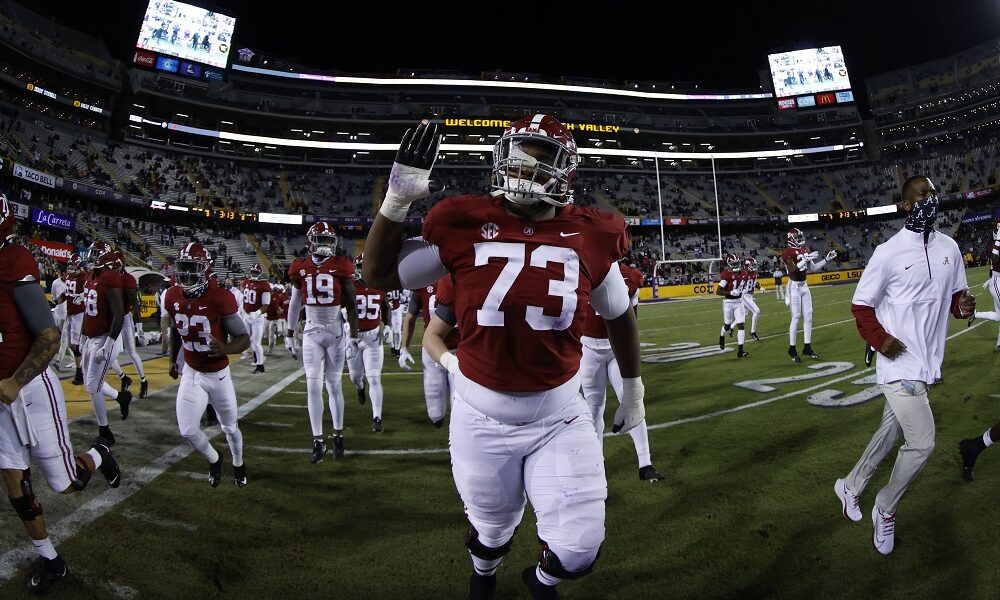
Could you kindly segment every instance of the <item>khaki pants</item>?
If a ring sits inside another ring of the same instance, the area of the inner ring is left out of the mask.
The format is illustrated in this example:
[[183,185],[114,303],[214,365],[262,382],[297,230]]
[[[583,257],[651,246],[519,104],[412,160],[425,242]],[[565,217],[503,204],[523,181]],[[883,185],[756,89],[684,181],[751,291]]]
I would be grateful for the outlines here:
[[904,380],[881,385],[886,401],[880,425],[857,463],[846,480],[847,485],[860,496],[879,465],[894,447],[902,432],[904,443],[899,449],[889,482],[878,493],[874,503],[886,513],[895,512],[897,504],[909,485],[921,470],[932,452],[935,444],[935,424],[928,400],[926,383]]

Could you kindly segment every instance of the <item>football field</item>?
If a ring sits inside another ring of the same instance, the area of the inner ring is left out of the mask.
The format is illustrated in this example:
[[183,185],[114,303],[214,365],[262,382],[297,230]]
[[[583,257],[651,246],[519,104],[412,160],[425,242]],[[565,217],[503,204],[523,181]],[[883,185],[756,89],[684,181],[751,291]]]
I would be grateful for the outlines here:
[[[878,424],[883,407],[850,312],[853,285],[814,288],[814,348],[822,358],[794,365],[787,355],[788,309],[770,292],[759,293],[761,342],[747,341],[749,357],[738,359],[734,337],[720,353],[721,298],[639,306],[639,321],[652,459],[665,480],[652,484],[639,481],[631,437],[609,434],[604,444],[608,484],[607,537],[592,575],[559,587],[564,598],[992,598],[1000,587],[997,498],[1000,487],[1000,450],[990,449],[980,457],[974,483],[960,480],[959,439],[980,435],[1000,418],[1000,352],[994,352],[997,323],[951,320],[942,381],[929,391],[937,426],[937,448],[898,506],[895,553],[885,558],[872,549],[870,513],[874,496],[890,475],[894,454],[885,461],[862,498],[863,522],[846,521],[832,486],[852,468]],[[370,405],[360,405],[345,372],[345,458],[309,464],[311,441],[301,366],[282,351],[267,361],[267,374],[253,375],[246,360],[233,365],[241,410],[249,486],[235,488],[228,449],[220,488],[207,485],[207,462],[177,434],[173,385],[135,402],[128,422],[111,415],[124,482],[113,491],[98,476],[84,493],[65,497],[53,495],[37,470],[33,478],[54,541],[75,575],[50,595],[57,598],[464,598],[471,566],[462,538],[467,524],[450,473],[446,428],[435,429],[425,417],[417,334],[411,350],[418,361],[412,372],[402,372],[386,348],[384,433],[372,433]],[[24,579],[35,554],[12,510],[4,510],[0,542],[0,598],[24,597]],[[536,560],[537,546],[530,504],[512,550],[499,570],[497,598],[526,598],[519,571]],[[92,416],[82,416],[69,426],[76,449],[84,449],[97,432]],[[980,287],[986,270],[974,269],[968,277],[981,309],[992,310],[992,300]],[[146,363],[159,382],[167,366],[163,359]],[[225,449],[225,438],[213,427],[215,448]],[[608,421],[618,403],[609,391]]]

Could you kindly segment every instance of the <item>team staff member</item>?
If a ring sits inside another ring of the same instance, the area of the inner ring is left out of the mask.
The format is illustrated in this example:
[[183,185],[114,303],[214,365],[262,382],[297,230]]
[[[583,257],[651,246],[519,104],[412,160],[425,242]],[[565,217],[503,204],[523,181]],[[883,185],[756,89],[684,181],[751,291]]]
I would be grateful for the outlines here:
[[879,465],[895,446],[900,434],[904,437],[889,482],[877,494],[871,514],[874,527],[873,543],[879,554],[888,555],[893,551],[896,508],[901,497],[929,458],[935,443],[935,426],[926,388],[940,378],[947,332],[947,320],[949,312],[956,318],[968,318],[975,309],[975,299],[967,293],[968,287],[960,250],[953,239],[934,230],[938,201],[935,187],[926,176],[913,176],[903,184],[903,208],[908,214],[904,229],[877,247],[857,286],[852,302],[852,309],[861,336],[881,354],[876,363],[877,383],[881,385],[886,401],[881,423],[858,462],[846,478],[836,480],[835,491],[842,504],[844,515],[852,521],[862,520],[858,500]]

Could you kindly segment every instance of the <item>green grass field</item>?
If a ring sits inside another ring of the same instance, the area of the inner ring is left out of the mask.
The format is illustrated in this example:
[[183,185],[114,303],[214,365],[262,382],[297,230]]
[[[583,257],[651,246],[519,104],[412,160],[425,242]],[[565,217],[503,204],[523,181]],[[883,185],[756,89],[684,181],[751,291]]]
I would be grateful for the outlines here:
[[[851,469],[877,425],[883,404],[881,397],[843,408],[814,407],[809,397],[863,398],[871,383],[853,383],[874,373],[863,366],[863,347],[848,309],[854,286],[814,288],[815,324],[813,345],[823,359],[796,365],[786,356],[788,311],[770,292],[759,295],[761,342],[748,341],[749,358],[716,352],[722,305],[717,299],[640,306],[647,412],[654,463],[667,479],[652,485],[639,481],[630,437],[613,435],[604,442],[609,488],[606,543],[592,576],[559,587],[564,598],[996,598],[1000,576],[992,558],[1000,554],[995,507],[1000,481],[1000,450],[983,454],[972,484],[959,479],[958,440],[981,433],[1000,418],[1000,353],[994,352],[997,324],[952,321],[942,382],[930,391],[938,432],[936,451],[899,506],[895,554],[883,558],[872,549],[869,513],[875,493],[892,469],[888,459],[862,498],[863,522],[845,521],[831,486]],[[127,423],[112,421],[125,483],[111,491],[98,478],[83,495],[53,498],[38,474],[35,481],[55,542],[77,577],[51,596],[63,598],[463,598],[471,566],[462,541],[466,521],[450,475],[446,429],[434,429],[426,419],[419,372],[402,373],[387,352],[384,434],[370,432],[370,407],[358,405],[345,375],[347,458],[309,465],[310,436],[299,366],[286,356],[269,360],[267,374],[254,378],[245,362],[234,366],[241,402],[256,406],[242,419],[250,486],[234,488],[227,456],[226,478],[217,490],[207,486],[207,464],[176,434],[172,387],[135,406]],[[0,541],[0,598],[20,598],[32,551],[13,512],[6,509]],[[527,598],[519,582],[520,569],[536,560],[534,519],[530,509],[500,572],[497,598]],[[70,427],[78,448],[95,435],[93,421],[81,418]],[[768,384],[774,391],[754,391],[734,383],[806,375],[812,378]],[[981,302],[992,304],[978,285],[987,276],[981,268],[968,275]],[[704,356],[673,361],[694,344],[716,349]]]

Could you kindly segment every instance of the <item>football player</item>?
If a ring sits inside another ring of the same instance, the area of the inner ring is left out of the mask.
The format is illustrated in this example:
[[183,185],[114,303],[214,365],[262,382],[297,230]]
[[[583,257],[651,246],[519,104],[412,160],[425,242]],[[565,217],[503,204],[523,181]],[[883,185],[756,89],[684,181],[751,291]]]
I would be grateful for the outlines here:
[[783,250],[781,258],[789,278],[785,293],[785,302],[789,307],[791,314],[791,320],[789,328],[789,347],[788,354],[795,363],[802,362],[796,350],[796,337],[800,316],[803,323],[803,355],[816,359],[821,358],[811,347],[813,309],[812,304],[811,292],[806,281],[806,272],[818,272],[830,261],[835,259],[837,255],[836,250],[830,250],[821,260],[818,253],[810,250],[805,244],[805,236],[799,228],[791,228],[787,234],[786,239],[787,247]]
[[[989,254],[991,269],[989,278],[984,282],[983,287],[988,289],[993,298],[994,304],[994,311],[976,311],[973,316],[969,319],[968,324],[971,325],[975,319],[979,318],[994,321],[1000,321],[1000,218],[994,223],[993,238]],[[1000,333],[999,331],[995,347],[995,351],[1000,351]]]
[[739,257],[734,254],[729,254],[725,261],[725,266],[720,275],[720,280],[716,288],[716,294],[723,297],[723,326],[720,332],[719,344],[721,350],[725,350],[725,334],[730,332],[734,322],[737,329],[738,350],[737,357],[742,358],[749,355],[744,349],[746,305],[744,304],[742,296],[746,288],[748,279],[742,268],[742,262]]
[[[435,313],[437,302],[437,295],[441,287],[450,284],[450,276],[445,276],[430,285],[411,291],[402,329],[402,337],[399,364],[402,369],[409,370],[414,361],[408,350],[413,335],[416,316],[421,315],[424,322],[425,335]],[[446,368],[430,358],[427,348],[422,346],[423,384],[428,418],[435,427],[439,428],[444,424],[445,416],[454,386],[453,378]],[[453,351],[457,350],[460,339],[458,329],[452,329],[450,333],[443,338],[448,350]]]
[[300,308],[305,308],[305,326],[302,336],[302,355],[306,378],[308,410],[313,437],[313,449],[310,460],[313,464],[321,461],[327,450],[322,425],[324,409],[322,394],[324,379],[332,416],[334,453],[335,460],[344,456],[343,430],[344,400],[342,386],[342,375],[345,359],[352,360],[359,350],[357,311],[348,310],[349,338],[344,344],[341,306],[352,307],[356,305],[353,262],[343,256],[335,256],[338,239],[332,227],[327,222],[317,222],[307,232],[309,257],[297,259],[290,264],[288,273],[292,283],[292,289],[289,310],[287,338],[292,338],[299,319]]
[[360,271],[363,261],[363,253],[355,259],[355,280],[358,327],[359,352],[348,364],[350,379],[358,387],[358,403],[365,404],[365,380],[367,379],[373,417],[372,432],[383,432],[382,412],[383,402],[382,370],[384,358],[384,352],[382,346],[381,330],[389,324],[389,305],[386,293],[366,285],[361,278]]
[[276,338],[283,335],[287,328],[287,324],[284,317],[286,308],[282,305],[283,293],[283,285],[275,283],[271,287],[271,300],[267,307],[266,314],[267,319],[266,332],[268,340],[268,346],[265,355],[270,356],[275,345]]
[[146,398],[148,391],[148,382],[145,377],[143,362],[136,350],[134,318],[139,318],[138,307],[138,284],[135,278],[127,272],[124,263],[124,257],[119,251],[115,251],[115,263],[112,268],[118,271],[122,279],[122,293],[124,313],[122,332],[119,342],[115,349],[112,367],[121,378],[121,391],[129,390],[132,380],[124,372],[117,358],[122,349],[129,355],[140,378],[140,398]]
[[0,193],[0,341],[0,470],[9,499],[41,559],[41,569],[31,575],[28,581],[29,592],[42,593],[68,575],[66,564],[56,551],[47,531],[43,508],[33,492],[30,465],[31,460],[39,467],[51,489],[57,493],[67,494],[82,491],[95,471],[101,471],[111,488],[120,486],[119,468],[104,440],[98,439],[86,453],[74,455],[67,429],[67,417],[62,388],[56,375],[48,366],[59,346],[60,333],[55,324],[42,288],[39,269],[29,250],[14,243],[14,212],[4,194]]
[[262,342],[265,328],[267,324],[266,313],[271,300],[271,284],[267,281],[260,264],[254,264],[249,271],[249,278],[244,281],[242,286],[244,319],[245,327],[249,333],[254,362],[254,373],[265,373],[264,364],[265,357]]
[[525,116],[506,129],[494,147],[492,194],[451,197],[434,204],[423,224],[423,238],[402,242],[403,225],[410,203],[442,188],[429,177],[441,143],[436,126],[424,122],[404,136],[390,175],[388,189],[365,243],[364,281],[383,289],[420,289],[450,272],[455,280],[455,317],[463,336],[456,354],[446,351],[431,357],[454,376],[455,384],[449,435],[454,478],[471,524],[465,540],[473,561],[469,595],[473,598],[494,598],[497,567],[510,548],[528,496],[537,516],[540,560],[522,572],[522,580],[534,598],[554,597],[560,580],[581,578],[592,570],[604,538],[607,487],[600,444],[589,409],[580,391],[581,328],[588,301],[604,316],[623,377],[622,403],[615,416],[613,432],[632,430],[644,417],[637,328],[626,286],[616,262],[630,247],[622,217],[568,203],[579,155],[571,134],[556,118],[542,114]]
[[[209,484],[216,488],[221,480],[222,454],[214,448],[200,427],[200,418],[210,403],[227,440],[232,457],[235,486],[244,487],[248,482],[243,457],[243,437],[238,425],[238,411],[236,395],[229,367],[228,355],[240,353],[251,345],[250,338],[238,313],[237,303],[229,291],[219,286],[212,270],[212,256],[200,243],[189,243],[179,251],[175,264],[176,285],[167,290],[164,304],[172,320],[171,364],[168,374],[174,379],[181,378],[177,393],[176,414],[181,435],[209,461]],[[183,373],[178,364],[179,351],[183,346]]]
[[403,290],[388,290],[386,294],[390,307],[390,325],[385,332],[386,342],[390,344],[391,352],[394,357],[399,357],[402,338],[402,324],[405,307],[403,305]]
[[[67,292],[67,283],[70,278],[68,266],[60,268],[60,275],[53,280],[51,287],[51,304],[54,304],[53,313],[55,325],[61,332],[65,331],[67,320],[67,306],[70,302]],[[75,357],[69,347],[69,335],[60,335],[60,342],[58,350],[53,360],[54,367],[58,370],[67,370],[75,367],[74,361]],[[67,354],[71,362],[65,363],[62,358]]]
[[106,440],[109,446],[116,444],[116,439],[109,426],[104,396],[118,401],[121,420],[128,419],[132,394],[128,391],[117,391],[105,383],[105,378],[113,360],[115,348],[124,323],[124,304],[122,296],[122,277],[115,268],[115,253],[111,246],[102,240],[96,240],[89,246],[87,263],[92,267],[83,289],[84,304],[85,308],[82,327],[86,341],[83,350],[82,364],[85,386],[91,398],[99,428],[98,435]]
[[83,288],[86,281],[87,271],[83,258],[78,253],[73,253],[67,265],[68,278],[66,282],[67,308],[67,322],[63,333],[69,341],[70,348],[76,358],[76,370],[72,385],[83,385],[82,356],[82,327],[84,308]]
[[[607,385],[610,381],[617,397],[622,397],[622,377],[610,343],[604,319],[588,303],[582,334],[583,353],[580,366],[583,394],[591,410],[597,434],[603,443],[604,415],[607,398]],[[629,431],[636,451],[638,462],[638,474],[640,481],[656,482],[664,477],[652,465],[647,426],[644,419],[639,425]],[[633,266],[618,264],[628,287],[632,309],[637,315],[638,295],[643,279],[641,271]]]
[[744,306],[752,315],[751,320],[750,337],[759,343],[760,339],[757,334],[757,324],[761,311],[755,300],[754,295],[755,291],[762,288],[758,282],[759,272],[759,268],[756,259],[752,257],[748,257],[744,262],[743,270],[746,278],[746,283],[742,297]]

